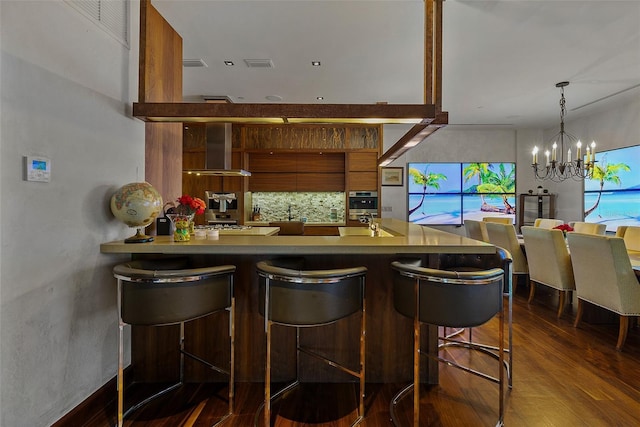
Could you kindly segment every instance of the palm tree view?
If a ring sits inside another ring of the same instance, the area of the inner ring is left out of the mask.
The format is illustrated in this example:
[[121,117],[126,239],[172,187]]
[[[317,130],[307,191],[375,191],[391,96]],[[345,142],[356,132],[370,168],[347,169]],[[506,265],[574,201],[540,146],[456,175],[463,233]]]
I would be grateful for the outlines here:
[[409,221],[424,224],[463,224],[464,218],[477,219],[488,213],[507,215],[515,215],[515,163],[484,163],[410,163],[408,169],[408,192],[409,202],[408,207]]

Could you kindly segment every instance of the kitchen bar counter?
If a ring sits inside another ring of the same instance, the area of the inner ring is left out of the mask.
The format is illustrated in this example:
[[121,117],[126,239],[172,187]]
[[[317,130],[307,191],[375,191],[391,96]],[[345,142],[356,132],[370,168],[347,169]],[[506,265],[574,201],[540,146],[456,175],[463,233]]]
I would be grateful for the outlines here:
[[[440,253],[494,253],[496,248],[492,245],[458,235],[393,219],[375,220],[383,230],[394,236],[390,237],[375,237],[355,235],[335,236],[271,236],[269,232],[259,233],[259,229],[273,229],[273,227],[253,227],[245,231],[255,231],[255,233],[228,233],[221,233],[219,240],[192,240],[188,242],[173,242],[172,236],[156,236],[154,242],[133,244],[125,244],[123,240],[101,244],[101,253],[172,254],[245,254],[295,255],[350,254],[417,254]],[[363,227],[353,227],[360,232]]]
[[[188,242],[173,242],[171,236],[157,236],[153,243],[129,244],[119,241],[101,244],[101,252],[107,254],[130,254],[135,257],[159,258],[187,255],[195,265],[214,265],[231,264],[237,267],[234,280],[234,294],[236,298],[236,381],[264,382],[264,319],[259,313],[258,278],[255,265],[262,260],[288,256],[304,258],[306,269],[324,269],[363,266],[367,268],[365,301],[367,320],[366,363],[367,381],[380,383],[407,382],[412,378],[412,321],[396,312],[393,305],[393,274],[389,264],[402,257],[420,258],[425,265],[437,267],[441,254],[494,254],[495,246],[461,236],[392,219],[377,220],[386,237],[355,235],[369,229],[361,227],[344,227],[342,236],[220,235],[218,240],[192,240]],[[134,381],[172,381],[180,354],[172,347],[177,331],[168,326],[160,328],[136,326],[132,328],[132,369]],[[344,356],[352,357],[354,342],[345,340],[359,327],[359,316],[351,316],[322,328],[305,328],[302,334],[306,343],[320,342]],[[224,317],[208,317],[188,323],[185,333],[194,338],[191,345],[207,356],[214,357],[216,348],[225,348],[224,337],[228,328],[224,323]],[[294,328],[279,329],[274,336],[274,348],[279,349],[278,361],[273,370],[273,381],[287,381],[295,376],[295,335]],[[340,373],[335,376],[317,361],[303,358],[302,373],[304,381],[340,381]],[[195,381],[215,380],[209,372],[187,362],[186,379]],[[425,379],[432,383],[437,382],[437,364],[430,360],[423,364]],[[437,336],[434,327],[428,327],[429,334],[423,334],[425,347],[437,352]]]

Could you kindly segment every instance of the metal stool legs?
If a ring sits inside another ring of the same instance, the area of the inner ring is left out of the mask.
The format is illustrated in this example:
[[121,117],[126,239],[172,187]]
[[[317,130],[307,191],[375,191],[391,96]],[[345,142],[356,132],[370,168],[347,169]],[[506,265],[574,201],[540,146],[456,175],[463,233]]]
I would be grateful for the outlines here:
[[[359,380],[358,416],[351,425],[355,426],[364,419],[366,310],[364,295],[364,276],[367,270],[363,267],[337,270],[321,270],[309,271],[293,270],[275,266],[269,262],[260,262],[257,267],[261,282],[260,291],[265,293],[261,310],[265,316],[264,323],[266,344],[264,401],[256,413],[254,421],[255,426],[262,424],[266,427],[271,426],[272,403],[282,395],[300,384],[299,367],[298,360],[301,353],[311,356]],[[300,328],[325,326],[357,312],[361,313],[359,348],[359,365],[355,370],[318,353],[312,349],[301,345],[300,340]],[[296,379],[276,392],[271,389],[272,344],[272,329],[274,324],[296,328]],[[283,305],[289,307],[296,305],[310,308],[297,311],[293,308],[285,310],[279,310]],[[277,288],[274,294],[273,287]]]

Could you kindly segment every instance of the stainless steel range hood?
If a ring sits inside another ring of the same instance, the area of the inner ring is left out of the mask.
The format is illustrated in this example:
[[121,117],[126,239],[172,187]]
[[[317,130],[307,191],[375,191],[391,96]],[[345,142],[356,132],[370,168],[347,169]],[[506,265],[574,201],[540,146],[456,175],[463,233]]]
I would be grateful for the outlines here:
[[205,169],[198,169],[184,170],[184,172],[190,174],[214,176],[251,176],[251,173],[242,169],[234,169],[231,167],[232,163],[232,128],[230,123],[206,123],[206,158]]

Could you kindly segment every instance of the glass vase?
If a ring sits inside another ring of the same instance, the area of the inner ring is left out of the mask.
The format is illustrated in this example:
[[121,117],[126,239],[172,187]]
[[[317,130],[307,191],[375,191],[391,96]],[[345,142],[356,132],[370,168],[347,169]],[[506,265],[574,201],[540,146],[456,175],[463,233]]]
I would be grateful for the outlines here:
[[194,214],[184,214],[174,213],[166,215],[170,219],[173,226],[173,240],[176,242],[181,242],[190,241],[191,237],[191,224],[193,224]]

